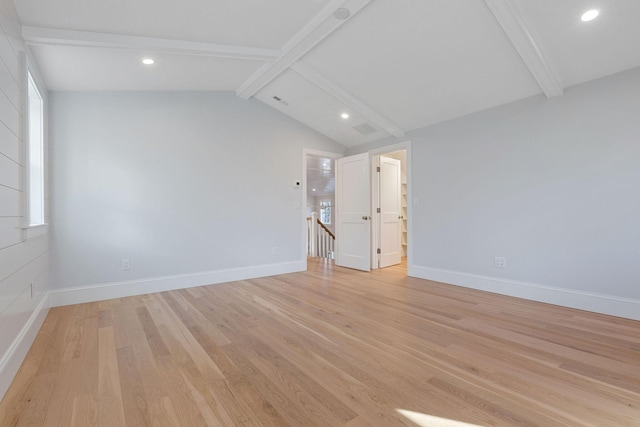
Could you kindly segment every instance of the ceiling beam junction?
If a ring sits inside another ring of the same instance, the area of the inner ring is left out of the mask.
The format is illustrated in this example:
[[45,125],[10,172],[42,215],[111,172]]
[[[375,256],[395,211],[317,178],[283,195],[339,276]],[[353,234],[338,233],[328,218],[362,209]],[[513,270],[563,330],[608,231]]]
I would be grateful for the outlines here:
[[[284,45],[280,57],[265,64],[237,89],[236,94],[240,97],[246,99],[250,98],[285,71],[299,59],[350,19],[373,0],[333,0],[300,31]],[[333,15],[339,9],[348,9],[350,15],[345,19],[340,19]]]
[[547,97],[551,97],[558,96],[563,94],[563,86],[555,73],[549,61],[541,51],[534,38],[528,29],[522,16],[514,0],[485,0],[485,2],[528,68],[534,78]]
[[27,26],[22,26],[22,35],[27,45],[34,46],[43,45],[102,48],[109,48],[188,55],[216,57],[245,60],[268,61],[280,57],[280,50],[217,44],[190,41],[145,37],[59,29]]
[[299,61],[289,67],[295,72],[308,81],[326,92],[357,113],[375,126],[392,135],[399,138],[405,136],[404,131],[398,126],[369,107],[354,96],[332,82],[305,63]]

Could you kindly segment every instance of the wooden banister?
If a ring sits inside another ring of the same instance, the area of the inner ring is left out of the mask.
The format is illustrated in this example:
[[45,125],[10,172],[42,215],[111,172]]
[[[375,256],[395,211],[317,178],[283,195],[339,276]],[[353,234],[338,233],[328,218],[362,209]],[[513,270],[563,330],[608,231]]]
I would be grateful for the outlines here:
[[317,218],[317,223],[335,240],[335,235],[318,219]]
[[[326,227],[319,219],[316,219],[318,225],[320,225],[322,229],[324,229],[335,241],[335,236],[331,231],[331,230]],[[312,217],[307,217],[307,220],[310,221],[312,220]]]

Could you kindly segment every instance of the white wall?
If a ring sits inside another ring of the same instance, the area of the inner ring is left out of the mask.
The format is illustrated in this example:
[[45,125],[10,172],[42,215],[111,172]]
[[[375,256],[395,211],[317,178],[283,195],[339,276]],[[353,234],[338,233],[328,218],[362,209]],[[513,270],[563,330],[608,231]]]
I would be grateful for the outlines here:
[[[124,292],[151,291],[298,269],[303,267],[302,247],[303,227],[302,189],[294,189],[293,182],[302,179],[302,148],[342,152],[345,148],[258,102],[240,100],[232,93],[179,92],[54,92],[50,95],[52,182],[52,196],[54,285],[59,288],[72,288],[126,282],[115,286]],[[54,298],[56,304],[121,295],[122,291],[109,294],[105,287],[81,294],[65,292]],[[130,259],[131,270],[122,271],[122,259]]]
[[[0,6],[0,399],[8,387],[31,343],[46,313],[45,295],[48,289],[48,237],[44,235],[24,241],[20,227],[23,223],[23,186],[24,144],[22,140],[23,130],[23,101],[25,81],[23,74],[22,54],[25,48],[20,33],[20,26],[11,1],[1,1]],[[33,283],[33,295],[31,289]]]
[[[564,96],[550,99],[535,97],[412,132],[408,136],[413,145],[413,255],[409,272],[416,276],[569,306],[640,319],[640,68],[631,71],[567,89]],[[494,256],[507,257],[507,269],[494,268]],[[350,150],[355,153],[390,141]]]

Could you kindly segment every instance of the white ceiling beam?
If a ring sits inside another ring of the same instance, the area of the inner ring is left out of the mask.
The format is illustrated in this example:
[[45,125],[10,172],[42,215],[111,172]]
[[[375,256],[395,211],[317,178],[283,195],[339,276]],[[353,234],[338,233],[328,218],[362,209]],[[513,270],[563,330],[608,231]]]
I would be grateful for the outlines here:
[[22,34],[26,44],[31,46],[46,45],[121,49],[189,55],[205,56],[260,61],[272,60],[280,56],[280,51],[272,49],[267,49],[177,40],[123,35],[37,27],[22,26]]
[[[284,45],[281,56],[277,59],[264,65],[259,69],[245,82],[235,91],[240,98],[248,99],[254,95],[283,72],[304,55],[355,15],[373,0],[334,0],[311,20],[306,26]],[[349,9],[350,14],[347,19],[341,20],[333,16],[334,12],[341,8]]]
[[296,73],[332,96],[374,125],[389,134],[399,138],[405,136],[404,131],[398,126],[369,107],[364,103],[343,89],[332,82],[308,65],[299,61],[289,67]]
[[563,87],[553,70],[548,60],[543,54],[528,29],[514,0],[484,0],[500,25],[528,68],[534,78],[547,97],[551,97],[558,96],[563,94]]

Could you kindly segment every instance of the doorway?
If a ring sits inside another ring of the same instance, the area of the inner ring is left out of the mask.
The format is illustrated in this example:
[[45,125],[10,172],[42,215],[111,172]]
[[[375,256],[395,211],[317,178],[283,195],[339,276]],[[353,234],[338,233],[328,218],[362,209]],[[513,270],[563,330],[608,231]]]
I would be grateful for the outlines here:
[[[401,201],[400,212],[401,241],[401,265],[407,273],[411,267],[412,259],[412,213],[413,209],[412,182],[412,143],[410,139],[402,142],[369,151],[370,156],[374,159],[378,156],[383,156],[400,160],[401,164]],[[371,253],[372,265],[375,269],[375,260],[378,255],[376,252],[379,245],[380,227],[377,223],[376,218],[372,222],[372,238]],[[372,211],[375,212],[378,206],[372,206]],[[372,185],[375,185],[375,180],[372,180]],[[372,192],[375,197],[375,189]]]
[[331,239],[335,239],[335,169],[336,159],[343,156],[342,154],[304,149],[302,159],[302,211],[303,215],[302,222],[302,248],[304,269],[306,270],[308,256],[321,257],[332,260],[334,256],[334,247]]
[[[380,223],[377,213],[379,194],[375,162],[381,156],[392,158],[397,157],[400,162],[400,215],[400,245],[401,265],[409,271],[411,264],[412,249],[411,232],[412,228],[411,140],[368,151],[359,155],[344,157],[340,154],[307,150],[303,150],[303,206],[307,207],[307,160],[316,156],[335,160],[336,188],[333,222],[336,234],[335,260],[337,265],[364,270],[376,269],[380,267],[378,250],[380,242]],[[340,186],[341,176],[347,176],[350,182],[347,193],[357,197],[345,197],[351,204],[356,200],[362,201],[360,195],[365,195],[363,206],[347,206],[346,213],[344,203],[341,203]],[[307,265],[306,226],[306,209],[302,219],[302,249],[305,270]],[[364,172],[365,179],[355,177],[363,172],[352,160],[357,156],[367,168]],[[366,235],[361,234],[361,224],[365,223]],[[358,266],[345,264],[344,259],[353,261]],[[344,226],[351,228],[346,234],[340,231]],[[344,241],[350,234],[353,238],[348,242]],[[346,256],[341,260],[340,250]],[[350,165],[347,170],[340,165]],[[341,219],[341,213],[345,213],[346,217]]]
[[[340,158],[336,162],[336,265],[367,271],[381,267],[400,264],[404,266],[410,266],[412,253],[411,240],[411,218],[412,214],[411,191],[411,140],[358,154]],[[380,183],[377,168],[383,169],[381,161],[395,171],[395,195],[388,195]],[[380,201],[387,201],[396,199],[395,206],[380,205]],[[391,229],[395,232],[387,233]]]

